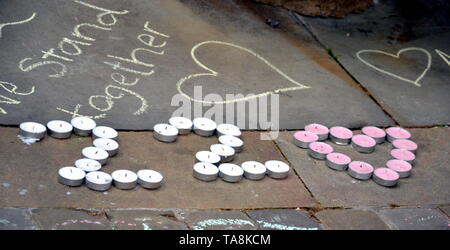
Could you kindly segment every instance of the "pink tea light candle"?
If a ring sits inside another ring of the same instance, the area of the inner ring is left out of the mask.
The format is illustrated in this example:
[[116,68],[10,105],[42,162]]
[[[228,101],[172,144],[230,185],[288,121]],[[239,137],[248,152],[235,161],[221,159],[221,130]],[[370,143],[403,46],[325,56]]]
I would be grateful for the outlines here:
[[362,180],[366,180],[370,179],[373,173],[374,169],[371,165],[365,162],[359,161],[352,161],[349,165],[347,171],[348,174],[352,177],[356,179]]
[[411,136],[410,132],[402,128],[398,127],[391,127],[386,129],[387,137],[386,137],[389,142],[400,139],[407,139],[411,138]]
[[384,142],[386,137],[386,133],[384,130],[377,127],[371,126],[367,126],[362,128],[361,132],[366,135],[369,136],[375,140],[377,144],[380,144]]
[[345,145],[350,144],[350,141],[353,135],[353,132],[350,130],[344,127],[339,126],[335,126],[335,127],[330,128],[330,140],[339,145]]
[[395,171],[399,174],[400,178],[406,178],[410,176],[412,169],[412,165],[406,161],[393,159],[394,160],[389,160],[386,164],[386,166],[390,169]]
[[399,178],[399,174],[395,171],[391,169],[387,168],[379,168],[374,171],[372,178],[374,181],[376,183],[383,186],[389,187],[397,185]]
[[351,158],[344,154],[334,152],[327,155],[326,156],[326,164],[329,168],[340,171],[343,171],[347,169],[348,165],[351,161]]
[[414,142],[410,140],[404,139],[398,139],[400,140],[396,140],[392,141],[392,144],[394,148],[400,149],[404,149],[413,152],[411,153],[416,153],[416,151],[418,147],[418,145]]
[[334,149],[329,145],[325,143],[321,142],[313,142],[309,144],[308,150],[308,154],[312,157],[319,160],[324,160],[327,154],[332,153]]
[[415,154],[407,150],[403,149],[394,149],[390,151],[390,156],[394,159],[403,160],[411,164],[413,164],[415,159]]
[[323,141],[327,139],[329,135],[329,130],[326,126],[319,124],[314,123],[312,124],[306,125],[304,129],[309,132],[316,134],[319,138],[318,140],[321,141]]
[[305,131],[299,131],[295,133],[293,137],[294,143],[298,147],[307,149],[310,143],[313,142],[318,141],[319,139],[319,137],[315,134],[311,132]]
[[363,153],[372,153],[374,150],[377,143],[376,142],[373,138],[366,135],[359,134],[352,137],[351,142],[351,146],[357,151]]

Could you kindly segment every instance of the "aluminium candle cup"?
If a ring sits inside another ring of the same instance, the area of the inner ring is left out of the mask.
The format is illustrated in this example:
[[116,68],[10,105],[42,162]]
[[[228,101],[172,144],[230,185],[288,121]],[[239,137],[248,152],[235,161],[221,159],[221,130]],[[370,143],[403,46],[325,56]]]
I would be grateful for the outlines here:
[[334,149],[328,144],[321,142],[313,142],[309,144],[308,149],[308,153],[312,158],[320,160],[324,160],[325,159],[327,154],[332,153]]
[[411,137],[411,136],[410,132],[402,128],[398,127],[391,127],[386,129],[386,137],[387,141],[391,142],[391,144],[394,140],[403,139],[410,139]]
[[210,163],[215,165],[219,165],[221,160],[221,157],[214,153],[209,151],[200,151],[196,153],[195,158],[195,162],[203,162]]
[[374,171],[372,178],[374,182],[382,186],[391,187],[397,185],[399,178],[399,174],[395,171],[388,168],[379,168]]
[[146,189],[157,189],[161,187],[164,178],[162,174],[154,170],[146,169],[142,169],[137,172],[138,180],[138,184],[142,187]]
[[109,156],[108,152],[105,151],[105,150],[95,147],[87,147],[82,150],[82,156],[85,158],[87,158],[98,161],[100,164],[105,165]]
[[65,121],[59,120],[53,120],[47,123],[47,130],[49,135],[54,138],[60,139],[64,139],[69,138],[72,134],[73,126],[69,123]]
[[351,161],[351,158],[344,154],[334,152],[329,154],[326,157],[326,164],[329,168],[340,171],[344,171],[347,169],[348,165]]
[[273,160],[268,160],[270,161],[266,161],[264,164],[267,170],[266,173],[268,176],[274,179],[284,179],[288,177],[290,169],[289,165],[281,161]]
[[210,119],[202,117],[198,118],[195,118],[193,121],[193,130],[195,134],[206,137],[212,136],[215,132],[217,127],[216,123]]
[[358,134],[360,135],[356,135],[351,138],[351,144],[352,148],[359,152],[364,153],[371,153],[375,150],[376,142],[373,138],[366,135]]
[[111,173],[111,175],[113,180],[113,185],[117,188],[124,190],[128,190],[132,189],[136,187],[138,178],[137,176],[134,172],[127,170],[117,170]]
[[58,170],[58,180],[61,184],[73,187],[80,186],[83,184],[86,175],[84,171],[80,169],[74,167],[68,166],[69,167],[64,167]]
[[97,191],[105,191],[111,188],[112,182],[112,176],[104,172],[99,171],[95,171],[93,172],[87,173],[86,175],[85,182],[86,180],[86,185],[89,189]]
[[266,174],[267,170],[267,169],[264,164],[254,161],[246,161],[241,164],[241,166],[244,171],[244,177],[251,180],[260,180],[264,178]]
[[400,139],[396,140],[393,140],[392,143],[392,148],[400,149],[404,149],[416,154],[416,153],[418,146],[416,143],[410,140],[406,139]]
[[193,165],[193,176],[198,179],[207,182],[213,181],[217,179],[218,178],[218,174],[219,172],[218,167],[210,163],[200,162],[197,163]]
[[374,168],[369,164],[364,162],[358,161],[352,161],[349,165],[347,169],[347,173],[352,177],[359,180],[366,180],[370,179],[373,173]]
[[117,141],[111,139],[103,138],[98,138],[93,141],[93,146],[104,150],[108,153],[109,157],[113,157],[114,156],[118,153],[119,149],[119,145]]
[[93,139],[102,138],[112,139],[118,141],[118,132],[114,129],[110,127],[102,126],[96,126],[92,131],[92,137]]
[[174,142],[177,138],[177,136],[179,132],[177,128],[171,125],[167,124],[156,124],[153,128],[153,136],[158,140],[162,142],[169,142],[167,143]]
[[73,127],[73,133],[79,136],[90,136],[92,132],[92,130],[96,127],[96,123],[93,119],[86,117],[76,117],[71,120],[71,124]]
[[242,133],[239,127],[236,126],[232,124],[221,124],[217,126],[216,130],[219,137],[223,135],[230,135],[236,137],[241,137]]
[[323,141],[328,139],[329,135],[329,131],[328,127],[325,126],[320,124],[312,123],[314,124],[310,124],[306,125],[304,129],[309,132],[316,134],[318,137],[318,141]]
[[235,151],[232,147],[222,144],[214,144],[210,146],[210,151],[213,153],[217,154],[221,159],[220,161],[223,163],[231,162],[234,159]]
[[75,161],[75,167],[76,167],[84,171],[85,172],[91,172],[98,171],[100,170],[102,166],[98,161],[86,158],[81,158],[83,159],[77,159],[79,160]]
[[224,163],[219,166],[219,175],[221,179],[227,182],[234,183],[239,182],[243,177],[244,172],[242,168],[239,166],[235,164],[228,163]]
[[42,124],[34,122],[24,122],[19,125],[19,135],[29,138],[42,139],[46,134],[47,128]]
[[319,139],[318,135],[315,134],[311,132],[305,131],[297,131],[293,136],[293,140],[295,145],[301,148],[307,149],[310,143],[313,142],[318,141]]
[[415,160],[415,154],[405,149],[394,149],[390,151],[390,155],[391,159],[394,159],[403,160],[413,165]]
[[331,141],[339,145],[346,145],[350,144],[352,136],[353,136],[353,132],[345,127],[336,126],[331,128],[330,129],[330,134],[329,136]]
[[242,152],[244,147],[244,143],[240,138],[228,135],[222,135],[224,136],[220,136],[218,139],[220,143],[231,147],[235,150],[236,153],[238,153]]
[[375,140],[377,144],[381,144],[385,142],[386,138],[386,133],[384,130],[377,127],[371,126],[367,126],[362,128],[361,132],[366,135],[369,136]]
[[387,161],[386,165],[388,168],[393,170],[397,172],[398,173],[400,178],[406,178],[410,176],[412,171],[412,165],[406,161],[393,159],[394,160],[391,160]]
[[179,135],[186,135],[190,133],[191,133],[193,124],[191,120],[187,118],[183,117],[171,117],[169,120],[169,124],[177,128],[178,130]]

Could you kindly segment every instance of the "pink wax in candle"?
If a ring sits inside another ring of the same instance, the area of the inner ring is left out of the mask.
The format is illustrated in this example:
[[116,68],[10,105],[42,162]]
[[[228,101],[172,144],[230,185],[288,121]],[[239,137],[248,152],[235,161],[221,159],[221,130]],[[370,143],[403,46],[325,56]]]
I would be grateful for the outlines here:
[[383,130],[377,127],[371,126],[367,126],[363,128],[362,129],[362,133],[368,136],[375,138],[382,138],[386,136],[386,132]]
[[379,168],[374,171],[374,175],[375,175],[380,178],[384,180],[391,181],[398,180],[399,178],[399,174],[393,170],[388,168]]
[[313,123],[305,126],[305,131],[307,131],[316,134],[327,134],[329,133],[329,129],[325,126],[320,124]]
[[305,131],[299,131],[294,134],[295,139],[296,139],[303,142],[313,142],[318,140],[319,139],[317,135],[311,132]]
[[406,161],[393,159],[394,160],[389,160],[386,164],[386,165],[388,168],[393,170],[397,172],[406,172],[411,170],[412,169],[412,165]]
[[333,148],[329,145],[325,143],[321,142],[313,142],[309,144],[309,148],[314,151],[323,154],[328,154],[332,152],[333,152]]
[[336,126],[331,128],[330,129],[330,134],[340,139],[349,139],[353,136],[353,132],[345,127]]
[[369,164],[365,162],[359,161],[354,161],[349,164],[349,168],[355,172],[356,172],[360,174],[369,174],[373,172],[374,168]]
[[341,165],[345,165],[350,163],[351,162],[351,158],[344,154],[340,153],[333,152],[335,153],[330,153],[326,155],[327,160],[333,163]]
[[393,158],[406,161],[411,161],[415,160],[415,154],[407,150],[403,149],[395,149],[391,150],[390,154]]
[[392,143],[395,148],[401,149],[405,149],[410,151],[414,151],[417,150],[418,147],[416,143],[410,140],[404,139],[397,139],[399,140],[394,140]]
[[410,132],[402,128],[398,127],[391,127],[387,129],[386,128],[386,133],[390,136],[397,139],[409,139],[411,136]]
[[352,137],[352,142],[358,145],[358,146],[365,147],[373,147],[376,145],[376,141],[373,138],[366,135],[359,134]]

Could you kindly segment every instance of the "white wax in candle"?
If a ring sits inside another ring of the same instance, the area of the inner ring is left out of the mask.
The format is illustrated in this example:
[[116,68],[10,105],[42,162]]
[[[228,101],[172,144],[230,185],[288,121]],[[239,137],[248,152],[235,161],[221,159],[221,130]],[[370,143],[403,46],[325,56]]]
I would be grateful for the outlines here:
[[220,156],[216,154],[209,151],[198,151],[195,156],[198,161],[201,162],[205,162],[215,164],[219,162],[220,162]]
[[166,136],[174,136],[178,135],[178,129],[175,127],[171,125],[167,124],[156,124],[154,127],[154,131],[161,135]]
[[109,127],[103,126],[98,126],[94,128],[92,132],[94,136],[101,138],[116,139],[118,135],[118,132],[114,129]]
[[222,144],[230,146],[234,148],[243,146],[244,142],[239,138],[229,135],[223,135],[219,137],[219,142]]
[[244,171],[251,174],[261,174],[266,172],[266,170],[267,170],[265,165],[259,162],[255,161],[245,161],[247,162],[243,162],[241,165]]
[[137,177],[136,173],[133,172],[129,170],[115,170],[111,175],[114,181],[120,182],[123,183],[129,183],[136,182],[138,177]]
[[96,126],[96,122],[90,118],[86,117],[76,117],[71,120],[71,125],[76,128],[82,130],[91,130],[95,128]]
[[65,121],[59,120],[53,120],[47,123],[47,125],[48,129],[54,132],[59,133],[67,133],[72,131],[73,127],[71,124]]
[[58,174],[59,172],[59,175],[66,179],[71,180],[80,180],[84,178],[85,178],[86,175],[84,171],[78,168],[72,167],[64,167],[60,169],[59,168]]
[[86,180],[92,183],[97,184],[107,184],[112,182],[112,176],[104,172],[99,171],[95,171],[86,174]]
[[231,147],[223,144],[214,144],[210,146],[210,148],[211,152],[216,154],[220,156],[227,157],[231,156],[235,154],[235,150]]
[[106,151],[110,151],[117,150],[119,147],[119,145],[117,141],[111,139],[105,138],[98,138],[93,141],[93,145],[98,148],[102,149]]
[[231,176],[237,177],[238,176],[242,176],[244,172],[242,168],[239,166],[235,164],[228,163],[224,163],[219,166],[219,171],[226,175]]
[[81,158],[83,159],[80,159],[75,162],[75,166],[80,169],[86,172],[91,172],[100,170],[102,166],[101,165],[98,161],[86,158]]
[[279,161],[276,160],[266,161],[265,164],[266,168],[272,172],[279,173],[281,173],[288,172],[290,168],[286,163]]
[[46,127],[43,125],[39,123],[33,122],[25,122],[20,124],[20,129],[29,133],[42,133],[46,131]]
[[200,118],[196,118],[193,120],[193,124],[194,128],[195,128],[206,131],[211,131],[216,129],[217,127],[216,123],[212,120],[207,118],[201,117]]
[[137,176],[143,181],[151,183],[158,183],[162,182],[163,178],[162,174],[156,171],[148,169],[142,169],[137,172]]
[[195,164],[194,163],[193,170],[201,174],[208,175],[217,175],[219,170],[218,169],[215,165],[208,163],[203,162],[199,162]]
[[236,126],[231,124],[221,124],[217,126],[217,132],[223,135],[232,135],[230,136],[240,137],[242,133],[241,132],[239,128],[239,127]]
[[95,160],[99,160],[99,161],[107,159],[109,155],[105,150],[95,147],[87,147],[82,150],[82,155],[86,157],[87,158]]
[[193,125],[192,121],[190,119],[183,117],[171,117],[169,120],[169,124],[179,129],[191,129]]

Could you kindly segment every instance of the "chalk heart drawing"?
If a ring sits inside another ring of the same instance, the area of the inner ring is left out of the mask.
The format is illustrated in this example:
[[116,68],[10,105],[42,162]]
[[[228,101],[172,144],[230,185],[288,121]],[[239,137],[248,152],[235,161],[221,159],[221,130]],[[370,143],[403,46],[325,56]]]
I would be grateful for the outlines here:
[[[431,54],[426,50],[421,48],[415,47],[405,48],[400,50],[395,54],[394,54],[379,50],[364,50],[358,51],[356,55],[358,59],[368,66],[382,73],[403,81],[413,84],[418,87],[421,87],[420,81],[426,74],[431,67],[432,59]],[[427,59],[427,64],[425,68],[421,74],[415,79],[409,79],[390,72],[375,66],[367,61],[360,56],[363,54],[367,54],[369,53],[386,55],[394,58],[399,59],[401,54],[408,51],[417,51],[422,53],[426,55]]]
[[[177,91],[182,95],[188,99],[192,101],[207,104],[223,104],[244,101],[272,94],[276,94],[282,92],[293,91],[310,88],[310,87],[297,81],[296,81],[283,72],[273,65],[267,60],[253,51],[249,49],[230,43],[218,41],[204,41],[194,46],[191,50],[191,56],[195,63],[207,72],[201,73],[192,74],[186,77],[180,79],[177,83]],[[274,90],[261,93],[240,98],[222,101],[218,101],[214,102],[195,99],[187,94],[183,92],[182,87],[185,82],[192,79],[205,76],[216,77],[221,73],[209,68],[201,62],[196,56],[196,52],[199,48],[209,44],[213,44],[235,48],[250,54],[267,65],[270,69],[276,72],[283,78],[294,84],[294,87],[281,88]]]

